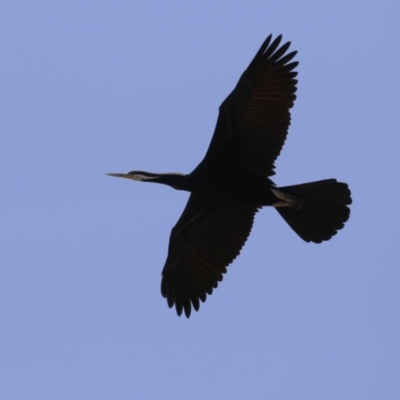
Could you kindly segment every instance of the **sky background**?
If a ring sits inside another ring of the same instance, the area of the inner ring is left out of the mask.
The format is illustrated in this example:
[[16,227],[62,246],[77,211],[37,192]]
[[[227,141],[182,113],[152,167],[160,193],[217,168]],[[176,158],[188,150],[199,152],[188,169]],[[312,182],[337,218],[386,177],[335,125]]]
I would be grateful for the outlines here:
[[[201,1],[101,1],[2,1],[0,5],[0,364],[0,399],[333,399],[400,399],[400,159],[399,105],[400,101],[400,1]],[[275,183],[286,185],[334,177],[351,185],[353,201],[349,223],[330,241],[319,245],[303,243],[272,208],[259,212],[250,239],[216,291],[189,320],[170,310],[160,294],[161,271],[166,258],[169,234],[187,202],[188,194],[164,186],[139,183],[104,176],[106,172],[125,172],[133,170],[190,172],[203,157],[211,138],[220,106],[268,34],[282,34],[298,52],[299,85],[288,139],[278,160]]]

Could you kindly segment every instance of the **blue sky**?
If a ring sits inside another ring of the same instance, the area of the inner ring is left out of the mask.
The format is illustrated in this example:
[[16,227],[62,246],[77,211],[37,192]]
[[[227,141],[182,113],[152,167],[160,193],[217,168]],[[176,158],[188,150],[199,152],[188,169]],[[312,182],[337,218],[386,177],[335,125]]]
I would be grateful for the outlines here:
[[[96,2],[92,1],[48,2],[1,1],[0,11],[0,165],[2,173],[0,224],[0,397],[6,399],[388,399],[400,398],[400,221],[399,204],[400,3],[393,1],[312,2],[216,1],[197,2]],[[276,184],[286,185],[333,177],[349,183],[353,196],[352,215],[344,230],[328,242],[316,246],[298,238],[272,208],[259,212],[250,239],[216,291],[189,320],[177,317],[160,295],[160,274],[166,258],[169,234],[189,196],[166,187],[109,178],[103,173],[135,170],[190,172],[203,157],[213,133],[219,105],[231,91],[266,36],[282,34],[298,52],[299,85],[288,139],[278,160]]]

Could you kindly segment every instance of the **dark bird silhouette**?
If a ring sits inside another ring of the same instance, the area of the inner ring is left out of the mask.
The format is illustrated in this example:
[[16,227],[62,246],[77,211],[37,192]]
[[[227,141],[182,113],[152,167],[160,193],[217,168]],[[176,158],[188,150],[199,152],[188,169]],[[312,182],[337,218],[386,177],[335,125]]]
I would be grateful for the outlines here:
[[192,307],[198,312],[200,306],[219,284],[229,264],[238,256],[251,231],[255,214],[264,206],[273,206],[294,231],[306,242],[320,243],[328,240],[342,228],[350,215],[349,205],[353,201],[347,184],[330,179],[286,187],[277,187],[269,177],[275,174],[274,163],[284,144],[290,123],[290,109],[294,104],[297,80],[295,69],[299,62],[291,62],[297,52],[287,53],[290,42],[279,47],[281,35],[272,41],[271,34],[264,42],[232,92],[221,105],[215,131],[205,157],[190,174],[162,174],[139,171],[132,171],[126,174],[112,173],[108,175],[141,181],[165,184],[177,189],[191,192],[188,202],[181,216],[171,232],[167,259],[162,272],[161,293],[166,298],[170,308],[175,306],[178,316],[184,311],[189,318]]

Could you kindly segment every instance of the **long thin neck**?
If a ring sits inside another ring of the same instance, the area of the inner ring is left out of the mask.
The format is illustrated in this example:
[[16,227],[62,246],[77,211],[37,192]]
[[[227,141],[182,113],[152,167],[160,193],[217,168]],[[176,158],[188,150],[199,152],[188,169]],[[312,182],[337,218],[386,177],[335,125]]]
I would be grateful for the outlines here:
[[184,175],[171,173],[166,173],[164,174],[158,174],[156,175],[158,176],[153,179],[147,181],[150,182],[154,182],[167,185],[172,187],[177,190],[180,190],[191,191],[191,183],[190,179],[188,175]]

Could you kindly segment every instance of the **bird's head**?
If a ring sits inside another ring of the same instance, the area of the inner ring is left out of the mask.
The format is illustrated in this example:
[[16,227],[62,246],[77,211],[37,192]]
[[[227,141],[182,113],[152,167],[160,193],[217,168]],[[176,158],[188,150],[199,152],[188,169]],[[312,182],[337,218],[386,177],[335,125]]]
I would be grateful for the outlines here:
[[162,174],[153,173],[142,171],[131,171],[127,173],[107,173],[107,175],[115,177],[125,178],[134,180],[139,181],[148,181],[157,180]]
[[110,176],[123,178],[130,179],[138,181],[159,183],[163,184],[168,185],[178,190],[189,190],[189,183],[186,178],[188,176],[180,173],[154,173],[142,171],[132,171],[127,173],[106,173]]

